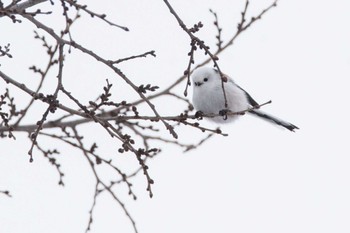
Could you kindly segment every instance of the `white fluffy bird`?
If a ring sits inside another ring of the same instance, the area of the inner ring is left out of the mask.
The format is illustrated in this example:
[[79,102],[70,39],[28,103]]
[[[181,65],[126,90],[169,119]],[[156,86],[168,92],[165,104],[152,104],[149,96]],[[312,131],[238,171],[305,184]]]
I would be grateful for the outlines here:
[[[223,83],[227,101],[227,108],[225,108],[225,100],[220,73],[216,69],[207,67],[200,67],[194,71],[192,75],[193,87],[193,105],[196,110],[204,114],[222,114],[223,116],[208,118],[219,123],[223,123],[230,122],[238,117],[238,115],[229,115],[225,116],[225,112],[238,112],[246,110],[259,104],[244,90],[240,87],[230,78],[226,75],[227,81]],[[288,130],[293,131],[300,128],[290,123],[282,120],[268,114],[258,109],[248,111],[248,112],[276,124],[288,129]]]

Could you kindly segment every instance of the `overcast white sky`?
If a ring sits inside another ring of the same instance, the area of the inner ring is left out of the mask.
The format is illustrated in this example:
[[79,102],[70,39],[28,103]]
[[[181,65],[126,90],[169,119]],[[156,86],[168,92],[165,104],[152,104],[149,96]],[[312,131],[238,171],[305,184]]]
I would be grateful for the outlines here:
[[[141,174],[134,183],[138,199],[135,203],[126,194],[126,190],[121,187],[119,193],[135,220],[140,233],[216,232],[227,233],[334,232],[341,233],[350,232],[350,151],[349,147],[350,115],[347,103],[350,98],[348,89],[350,73],[350,2],[345,0],[325,1],[285,0],[251,28],[240,36],[233,46],[220,56],[220,67],[260,102],[274,101],[263,109],[300,127],[296,133],[282,130],[256,118],[245,116],[233,124],[222,127],[229,137],[216,136],[196,150],[184,154],[177,147],[165,146],[161,155],[149,163],[150,172],[155,181],[154,198],[150,199],[145,189],[145,179]],[[10,198],[0,195],[0,233],[84,232],[87,222],[94,189],[93,178],[85,161],[79,153],[66,146],[61,147],[61,162],[66,175],[64,188],[57,186],[57,175],[53,167],[38,155],[33,164],[29,164],[27,153],[30,145],[25,135],[17,134],[17,141],[0,140],[0,190],[9,189],[14,196]],[[150,82],[165,88],[181,75],[188,62],[189,41],[161,0],[143,1],[85,1],[98,12],[106,12],[112,21],[129,27],[131,31],[126,33],[85,17],[76,24],[72,34],[75,40],[94,49],[100,54],[115,59],[152,50],[156,51],[157,57],[126,63],[120,66],[127,75],[139,79],[139,83]],[[188,26],[202,20],[204,27],[198,35],[214,48],[215,42],[215,29],[212,24],[213,18],[208,9],[214,9],[218,14],[220,23],[223,28],[223,39],[229,39],[236,27],[245,1],[178,0],[170,2]],[[39,43],[27,44],[27,39],[32,38],[34,27],[27,23],[14,25],[1,17],[1,46],[11,41],[11,49],[17,63],[0,59],[2,72],[26,79],[27,68],[35,62],[45,62]],[[98,94],[107,77],[113,80],[113,74],[104,70],[90,59],[76,61],[77,53],[73,52],[68,58],[65,70],[70,76],[66,83],[69,89],[81,87],[88,91],[77,93],[82,100],[90,100],[91,93]],[[133,232],[132,227],[122,210],[106,195],[99,199],[91,232]],[[254,15],[272,1],[251,0],[250,14]],[[194,138],[192,130],[179,130],[180,140],[192,142],[201,138]],[[182,107],[167,105],[160,112],[168,114],[178,114]],[[101,153],[112,153],[109,139],[99,143]],[[90,128],[84,128],[92,141],[104,132]],[[124,96],[129,93],[120,86],[116,95]],[[4,91],[6,84],[0,80],[0,90]],[[199,54],[196,61],[200,62],[203,56]],[[183,92],[184,84],[177,89]],[[207,126],[216,127],[211,122]]]

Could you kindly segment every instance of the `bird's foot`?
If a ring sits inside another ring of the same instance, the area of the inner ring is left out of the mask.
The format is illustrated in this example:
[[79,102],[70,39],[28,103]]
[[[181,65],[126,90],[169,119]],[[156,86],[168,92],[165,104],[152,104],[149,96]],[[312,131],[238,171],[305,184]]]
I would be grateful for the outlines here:
[[232,112],[228,109],[224,109],[219,111],[219,115],[223,117],[223,120],[227,120],[228,117],[227,114],[228,113]]
[[203,117],[204,113],[202,111],[198,111],[195,113],[195,117],[200,120],[204,118]]

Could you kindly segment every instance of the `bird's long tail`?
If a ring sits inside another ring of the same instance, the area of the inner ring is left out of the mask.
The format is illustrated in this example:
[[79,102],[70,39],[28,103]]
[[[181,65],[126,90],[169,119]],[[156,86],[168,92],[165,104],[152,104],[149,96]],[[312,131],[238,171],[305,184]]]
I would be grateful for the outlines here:
[[288,122],[282,120],[276,117],[270,115],[260,110],[252,110],[248,112],[251,113],[261,118],[270,122],[272,122],[285,128],[289,130],[294,132],[295,129],[299,129],[298,127]]

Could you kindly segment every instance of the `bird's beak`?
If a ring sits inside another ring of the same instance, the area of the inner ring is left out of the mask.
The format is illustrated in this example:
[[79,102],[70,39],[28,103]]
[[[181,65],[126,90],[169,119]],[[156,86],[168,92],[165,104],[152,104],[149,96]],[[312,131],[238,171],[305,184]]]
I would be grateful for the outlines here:
[[198,87],[202,85],[204,83],[200,82],[196,82],[194,83],[196,87],[197,85]]

